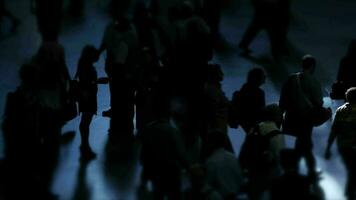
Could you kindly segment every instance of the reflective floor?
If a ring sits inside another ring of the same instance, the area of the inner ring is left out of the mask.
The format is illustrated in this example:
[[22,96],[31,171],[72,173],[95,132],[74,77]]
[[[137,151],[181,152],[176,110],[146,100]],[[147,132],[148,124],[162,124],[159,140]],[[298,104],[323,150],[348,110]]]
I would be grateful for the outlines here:
[[[253,51],[251,58],[241,57],[236,47],[252,16],[252,9],[248,0],[235,0],[229,9],[225,10],[221,22],[221,33],[229,45],[227,49],[217,52],[214,57],[214,61],[222,65],[225,75],[223,83],[223,88],[229,99],[235,90],[240,88],[249,69],[256,65],[264,68],[268,73],[267,81],[263,88],[266,94],[267,103],[278,102],[280,88],[289,73],[299,70],[299,58],[306,53],[314,54],[318,62],[316,75],[324,86],[326,97],[331,84],[336,76],[339,61],[346,52],[349,41],[355,37],[356,23],[352,20],[356,19],[356,2],[351,0],[300,0],[292,2],[292,21],[289,34],[290,45],[292,49],[288,58],[278,65],[273,64],[269,49],[269,43],[266,34],[262,32],[253,43],[251,47]],[[128,148],[123,144],[119,152],[112,153],[108,141],[108,131],[109,119],[96,115],[91,125],[90,142],[93,149],[97,154],[97,159],[85,165],[79,163],[79,149],[80,137],[78,129],[79,118],[74,119],[63,128],[63,133],[70,131],[76,131],[74,138],[63,142],[61,148],[59,162],[52,185],[52,191],[64,200],[77,199],[110,200],[124,200],[147,199],[149,195],[141,193],[139,189],[141,170],[141,166],[138,160],[138,145]],[[40,37],[36,30],[35,16],[30,13],[30,0],[12,0],[7,2],[9,10],[23,21],[15,34],[7,35],[9,23],[5,18],[1,26],[0,53],[0,113],[3,113],[3,107],[7,93],[14,90],[19,83],[18,72],[19,67],[35,53],[40,44]],[[66,62],[73,77],[81,50],[87,43],[99,46],[106,25],[109,19],[105,12],[107,1],[95,0],[87,0],[85,11],[82,17],[74,20],[69,18],[65,18],[60,41],[66,49]],[[336,200],[344,200],[343,191],[345,180],[345,171],[334,145],[333,156],[329,161],[324,160],[323,156],[330,127],[330,121],[314,130],[313,139],[318,168],[323,171],[321,183],[327,199]],[[98,114],[109,107],[109,88],[105,85],[100,85],[98,96]],[[244,135],[241,130],[230,129],[229,133],[236,155],[238,154]],[[332,107],[334,111],[343,102],[333,101],[325,97],[325,104]],[[103,56],[96,65],[100,77],[104,75]],[[0,158],[3,157],[3,140],[1,135],[0,140]],[[292,147],[294,138],[290,137],[286,139],[288,145]]]

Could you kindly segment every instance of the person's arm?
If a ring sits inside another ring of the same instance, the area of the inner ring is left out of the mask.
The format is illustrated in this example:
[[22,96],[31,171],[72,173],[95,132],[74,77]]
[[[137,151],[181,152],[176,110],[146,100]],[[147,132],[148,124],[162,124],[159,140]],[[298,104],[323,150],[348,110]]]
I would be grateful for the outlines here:
[[98,54],[101,55],[103,51],[107,49],[107,44],[109,41],[110,36],[111,32],[111,25],[108,25],[105,30],[103,38],[100,46],[98,50]]
[[338,127],[339,120],[340,116],[339,112],[337,110],[331,129],[328,139],[327,145],[324,156],[326,160],[331,158],[331,148],[336,138],[338,130],[339,131],[337,127]]

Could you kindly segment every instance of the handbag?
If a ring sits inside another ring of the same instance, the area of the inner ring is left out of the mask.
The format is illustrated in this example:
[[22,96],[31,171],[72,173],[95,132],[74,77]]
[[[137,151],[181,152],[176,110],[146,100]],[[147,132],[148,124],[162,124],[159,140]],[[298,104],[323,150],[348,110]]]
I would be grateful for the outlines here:
[[302,95],[305,100],[309,106],[307,113],[308,122],[309,120],[313,126],[316,127],[321,125],[331,118],[332,112],[330,108],[325,108],[322,106],[317,106],[312,104],[305,94],[302,87],[300,83],[300,74],[298,74],[297,77],[297,84],[300,89]]

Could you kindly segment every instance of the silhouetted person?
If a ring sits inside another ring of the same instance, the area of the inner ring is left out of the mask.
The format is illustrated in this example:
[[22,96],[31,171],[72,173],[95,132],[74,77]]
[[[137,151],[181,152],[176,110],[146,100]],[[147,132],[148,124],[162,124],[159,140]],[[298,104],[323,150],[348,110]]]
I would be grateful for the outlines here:
[[292,75],[288,79],[283,85],[280,98],[280,106],[285,112],[285,117],[283,125],[283,130],[285,133],[293,135],[297,137],[295,145],[295,149],[299,156],[305,158],[306,163],[308,170],[308,175],[317,179],[316,162],[312,150],[313,146],[312,137],[313,125],[308,116],[308,112],[311,106],[323,106],[323,101],[322,90],[320,82],[313,76],[316,66],[316,59],[310,55],[305,55],[302,60],[302,65],[303,71]]
[[265,83],[266,76],[264,71],[260,68],[255,68],[250,70],[248,74],[246,83],[242,86],[240,90],[235,92],[234,95],[239,95],[238,99],[239,103],[237,113],[239,116],[239,122],[244,131],[248,133],[251,128],[258,122],[261,120],[261,112],[265,105],[265,95],[264,91],[259,87]]
[[143,139],[142,143],[141,160],[144,168],[145,176],[152,181],[153,187],[153,198],[156,200],[164,199],[164,197],[168,197],[168,199],[181,199],[181,173],[183,169],[188,169],[190,166],[190,162],[187,155],[183,136],[179,128],[180,119],[184,119],[185,116],[178,113],[174,114],[174,118],[169,111],[165,107],[164,102],[159,109],[156,110],[161,113],[160,118],[153,122],[148,124],[142,135]]
[[157,46],[156,48],[157,43],[155,39],[155,25],[153,20],[151,14],[145,4],[141,1],[140,1],[136,3],[135,8],[133,15],[133,22],[135,26],[137,31],[138,41],[139,50],[146,48],[150,49],[155,55],[158,53]]
[[339,70],[337,74],[337,79],[336,77],[337,84],[341,87],[337,88],[341,91],[334,91],[341,99],[346,98],[344,94],[348,88],[356,86],[356,75],[355,77],[356,71],[356,57],[355,59],[356,53],[356,40],[352,40],[349,45],[349,47],[347,53],[342,59],[339,66]]
[[204,114],[203,116],[205,120],[203,123],[204,129],[202,135],[203,149],[205,146],[210,144],[207,144],[209,136],[209,132],[217,130],[221,133],[225,141],[224,147],[231,152],[233,152],[232,146],[227,133],[227,128],[228,106],[228,100],[225,95],[222,89],[221,84],[224,75],[221,69],[220,65],[214,64],[208,66],[206,71],[207,75],[207,80],[205,84],[203,101],[204,107]]
[[281,151],[281,166],[284,172],[282,176],[279,177],[274,180],[271,186],[270,195],[271,200],[278,200],[291,199],[291,200],[308,199],[313,200],[320,199],[316,193],[311,188],[311,182],[308,177],[303,175],[299,174],[299,158],[298,154],[295,150],[291,149],[285,149]]
[[[44,188],[43,177],[38,174],[40,174],[41,160],[41,156],[44,152],[41,152],[41,145],[40,141],[41,137],[39,128],[43,122],[40,119],[41,107],[39,101],[35,100],[37,96],[33,91],[39,85],[36,75],[35,67],[31,64],[24,64],[21,68],[20,75],[21,83],[19,87],[13,92],[8,93],[4,113],[4,119],[2,126],[4,137],[4,147],[5,159],[3,171],[4,175],[2,179],[6,199],[20,198],[24,198],[23,193],[26,193],[27,198],[41,195],[48,188]],[[15,192],[20,190],[21,193]],[[39,176],[42,178],[36,179]]]
[[81,119],[79,127],[80,132],[81,136],[81,140],[80,151],[82,160],[89,160],[95,158],[96,154],[92,150],[89,143],[89,137],[90,125],[93,117],[97,111],[97,89],[98,91],[97,82],[97,72],[93,63],[98,60],[98,51],[92,46],[86,45],[83,50],[78,64],[77,72],[75,77],[79,79],[79,103],[79,111],[81,114]]
[[356,95],[356,88],[352,87],[346,91],[346,98],[347,102],[343,105],[338,108],[332,125],[325,154],[325,156],[328,160],[331,156],[331,147],[335,139],[337,139],[337,146],[341,156],[347,172],[347,181],[345,190],[345,194],[349,200],[354,200],[356,197],[355,193],[356,191],[356,162],[355,158],[356,154]]
[[248,180],[248,194],[250,199],[263,199],[264,194],[271,182],[272,178],[280,174],[279,165],[279,154],[281,149],[284,148],[284,138],[281,134],[280,125],[281,125],[283,113],[277,104],[272,104],[265,106],[261,113],[261,119],[262,121],[254,126],[247,135],[245,141],[241,150],[239,159],[243,168],[247,170]]
[[248,47],[250,44],[261,30],[266,30],[269,37],[270,38],[271,48],[273,56],[277,56],[282,53],[284,47],[287,39],[287,34],[289,23],[289,12],[290,6],[289,0],[251,0],[254,8],[254,15],[251,23],[243,36],[242,40],[240,41],[239,46],[247,55],[250,51]]
[[9,135],[10,146],[6,150],[10,159],[17,157],[15,163],[19,163],[23,166],[22,162],[26,161],[26,168],[30,169],[30,173],[34,178],[35,193],[40,197],[47,199],[54,197],[50,192],[50,188],[52,181],[53,171],[56,167],[58,155],[61,129],[65,122],[64,116],[64,112],[67,101],[68,88],[70,77],[65,62],[63,47],[55,41],[45,41],[40,47],[37,53],[29,64],[23,65],[20,70],[21,84],[13,96],[14,102],[18,104],[16,109],[10,104],[6,114],[11,125],[6,128],[12,136]]
[[[11,32],[15,32],[20,23],[20,20],[13,15],[6,7],[5,4],[5,0],[0,0],[0,21],[2,21],[4,18],[5,17],[9,18],[11,20],[12,26],[10,30]],[[1,25],[1,22],[0,23]]]
[[162,67],[160,67],[153,50],[148,48],[144,48],[144,49],[140,51],[140,61],[139,63],[140,67],[138,75],[138,84],[135,97],[136,97],[135,103],[136,107],[136,126],[138,134],[146,125],[146,124],[156,119],[156,114],[153,108],[154,101],[158,93],[159,86],[162,72]]
[[[110,80],[109,84],[111,96],[111,107],[112,111],[108,111],[112,117],[110,130],[117,133],[118,131],[122,133],[120,136],[131,137],[133,132],[134,102],[137,80],[137,71],[136,67],[137,57],[137,35],[130,21],[126,17],[118,15],[112,22],[110,22],[106,28],[101,46],[99,50],[100,53],[106,50],[105,70]],[[114,134],[110,136],[115,137],[119,135]]]
[[235,199],[240,190],[243,178],[242,177],[242,172],[238,160],[233,153],[229,150],[225,148],[225,144],[226,136],[218,130],[209,133],[208,142],[208,157],[205,162],[206,174],[206,179],[208,184],[212,187],[219,192],[222,197],[227,200],[231,199],[231,200]]

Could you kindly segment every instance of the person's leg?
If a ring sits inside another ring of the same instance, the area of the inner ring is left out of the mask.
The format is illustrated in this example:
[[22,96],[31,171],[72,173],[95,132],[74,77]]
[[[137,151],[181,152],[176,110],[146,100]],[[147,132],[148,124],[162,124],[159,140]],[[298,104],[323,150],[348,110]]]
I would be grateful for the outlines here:
[[242,39],[239,44],[239,48],[243,49],[247,51],[250,44],[261,30],[262,28],[262,26],[260,22],[259,21],[258,17],[255,16],[244,34],[242,38]]
[[356,183],[356,173],[355,169],[356,165],[355,159],[354,161],[355,155],[349,150],[343,150],[345,151],[340,151],[340,154],[341,156],[346,169],[347,175],[347,180],[345,188],[345,194],[347,197],[347,198],[351,200],[355,199]]
[[298,130],[298,134],[299,134],[297,138],[295,148],[299,156],[299,158],[304,157],[305,159],[306,165],[308,169],[308,175],[312,177],[313,178],[317,178],[316,165],[316,161],[312,151],[313,146],[312,141],[312,131],[313,127],[311,126],[303,126]]
[[121,134],[121,136],[119,136],[124,138],[122,139],[130,139],[131,136],[133,136],[133,132],[134,128],[133,121],[135,111],[134,110],[135,90],[131,82],[127,81],[123,81],[118,85],[118,89],[116,92],[120,93],[119,94],[117,101],[117,105],[118,109],[116,114],[114,115],[118,116],[117,124],[118,126],[118,130]]
[[79,130],[80,128],[81,142],[80,149],[82,158],[87,159],[91,159],[95,157],[95,153],[92,152],[89,142],[89,138],[90,124],[92,120],[94,113],[90,112],[83,112],[82,115]]

